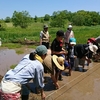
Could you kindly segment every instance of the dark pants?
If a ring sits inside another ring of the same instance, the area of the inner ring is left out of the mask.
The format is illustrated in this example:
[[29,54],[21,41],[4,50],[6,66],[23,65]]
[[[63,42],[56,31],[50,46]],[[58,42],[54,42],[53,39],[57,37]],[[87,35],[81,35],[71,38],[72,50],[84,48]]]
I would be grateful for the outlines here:
[[70,62],[71,70],[74,66],[74,58],[72,58],[71,57]]
[[48,50],[49,48],[49,42],[42,42],[42,45],[45,45]]
[[29,95],[21,95],[21,99],[24,100],[28,100],[29,99]]

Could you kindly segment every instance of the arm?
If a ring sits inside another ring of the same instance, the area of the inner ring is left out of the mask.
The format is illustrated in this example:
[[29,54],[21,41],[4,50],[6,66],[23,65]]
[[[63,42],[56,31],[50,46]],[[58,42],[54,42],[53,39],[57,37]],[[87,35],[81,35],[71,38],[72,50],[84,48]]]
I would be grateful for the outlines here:
[[40,45],[42,45],[42,30],[40,33]]
[[73,39],[75,36],[74,35],[74,31],[73,34]]
[[42,39],[40,37],[40,45],[42,45]]
[[63,51],[57,52],[59,51],[53,51],[52,49],[52,54],[58,55],[62,54],[66,55],[67,53],[68,52],[61,50]]
[[41,94],[41,96],[42,100],[45,100],[45,94],[43,90],[44,86],[44,75],[43,77],[44,70],[42,64],[39,64],[35,70],[35,75],[34,82],[37,89],[38,90],[40,90]]
[[62,54],[67,54],[67,53],[62,47],[62,50],[60,51],[56,51],[56,46],[55,48],[56,44],[54,40],[51,45],[51,54],[59,55]]

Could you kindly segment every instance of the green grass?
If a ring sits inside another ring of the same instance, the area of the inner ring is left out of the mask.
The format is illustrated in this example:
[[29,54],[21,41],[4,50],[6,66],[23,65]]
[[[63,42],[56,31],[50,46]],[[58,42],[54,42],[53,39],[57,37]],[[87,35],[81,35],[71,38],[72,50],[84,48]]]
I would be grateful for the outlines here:
[[[33,40],[37,42],[39,42],[39,38],[40,32],[43,28],[43,23],[37,22],[38,23],[34,23],[30,25],[27,29],[23,29],[19,27],[15,27],[11,24],[13,23],[8,23],[7,22],[5,31],[0,31],[0,36],[2,40],[3,45],[1,45],[7,47],[12,48],[20,48],[21,46],[21,44],[12,44],[13,41],[15,43],[19,41],[24,42],[24,40],[25,38],[29,40]],[[85,26],[73,26],[73,29],[75,36],[76,39],[78,44],[81,43],[86,43],[88,38],[92,37],[96,37],[99,36],[100,32],[100,25],[96,26],[89,26],[91,27]],[[57,28],[49,27],[49,32],[51,36],[50,42],[51,40],[51,43],[56,36],[56,32],[61,29],[65,32],[67,29],[67,27],[63,28]],[[34,46],[36,45],[32,46],[32,47],[36,47]],[[64,25],[67,26],[67,25],[68,24]]]
[[19,54],[23,54],[25,52],[21,50],[16,50],[16,53]]
[[17,66],[15,65],[11,65],[10,68],[13,69]]
[[8,43],[4,43],[3,42],[2,47],[8,47],[8,49],[21,48],[23,46],[20,44]]
[[74,33],[78,44],[79,43],[86,43],[88,38],[94,37],[94,38],[98,37],[100,32],[100,27],[99,29],[100,26],[92,26],[90,27],[84,26],[82,27],[75,27],[74,29]]

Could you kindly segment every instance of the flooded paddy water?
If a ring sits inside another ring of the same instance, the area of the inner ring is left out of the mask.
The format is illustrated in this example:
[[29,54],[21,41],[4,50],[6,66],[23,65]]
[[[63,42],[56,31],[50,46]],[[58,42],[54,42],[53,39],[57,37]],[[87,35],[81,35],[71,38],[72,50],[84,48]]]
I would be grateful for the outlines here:
[[19,62],[25,54],[30,53],[31,50],[32,52],[32,49],[24,49],[23,48],[24,52],[23,54],[18,54],[17,55],[16,50],[12,49],[7,49],[4,48],[0,49],[0,75],[4,75],[7,71],[8,70],[10,69],[10,66],[18,64]]
[[[85,70],[86,68],[87,70],[86,72],[78,71],[72,71],[72,75],[70,76],[65,76],[67,75],[63,74],[63,81],[58,81],[59,85],[60,85],[60,89],[56,90],[54,88],[51,79],[50,81],[50,76],[49,74],[45,74],[46,77],[48,77],[48,83],[45,83],[45,87],[44,90],[47,97],[46,96],[46,100],[63,100],[61,99],[66,100],[100,100],[100,62],[92,62],[89,66],[85,66]],[[3,76],[7,71],[8,70],[10,69],[10,66],[18,64],[19,62],[22,58],[22,57],[28,53],[31,53],[29,52],[33,50],[31,49],[25,48],[23,54],[18,54],[17,55],[16,50],[10,49],[0,49],[0,75],[2,75]],[[39,93],[38,95],[33,93],[30,94],[30,99],[28,100],[41,100]],[[66,71],[65,72],[66,74]],[[36,99],[33,99],[34,98]]]

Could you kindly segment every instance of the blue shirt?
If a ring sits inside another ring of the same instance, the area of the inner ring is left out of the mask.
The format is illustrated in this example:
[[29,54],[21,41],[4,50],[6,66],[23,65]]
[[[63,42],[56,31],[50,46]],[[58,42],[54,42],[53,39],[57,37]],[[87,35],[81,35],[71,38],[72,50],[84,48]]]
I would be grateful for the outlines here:
[[13,69],[9,70],[4,77],[5,80],[7,80],[20,83],[20,84],[24,84],[28,83],[31,79],[33,79],[33,83],[34,82],[36,87],[43,88],[44,86],[44,82],[43,84],[44,79],[43,76],[44,70],[43,66],[40,61],[36,60],[30,60],[29,58],[29,54],[25,55],[27,56],[24,56],[17,66]]

